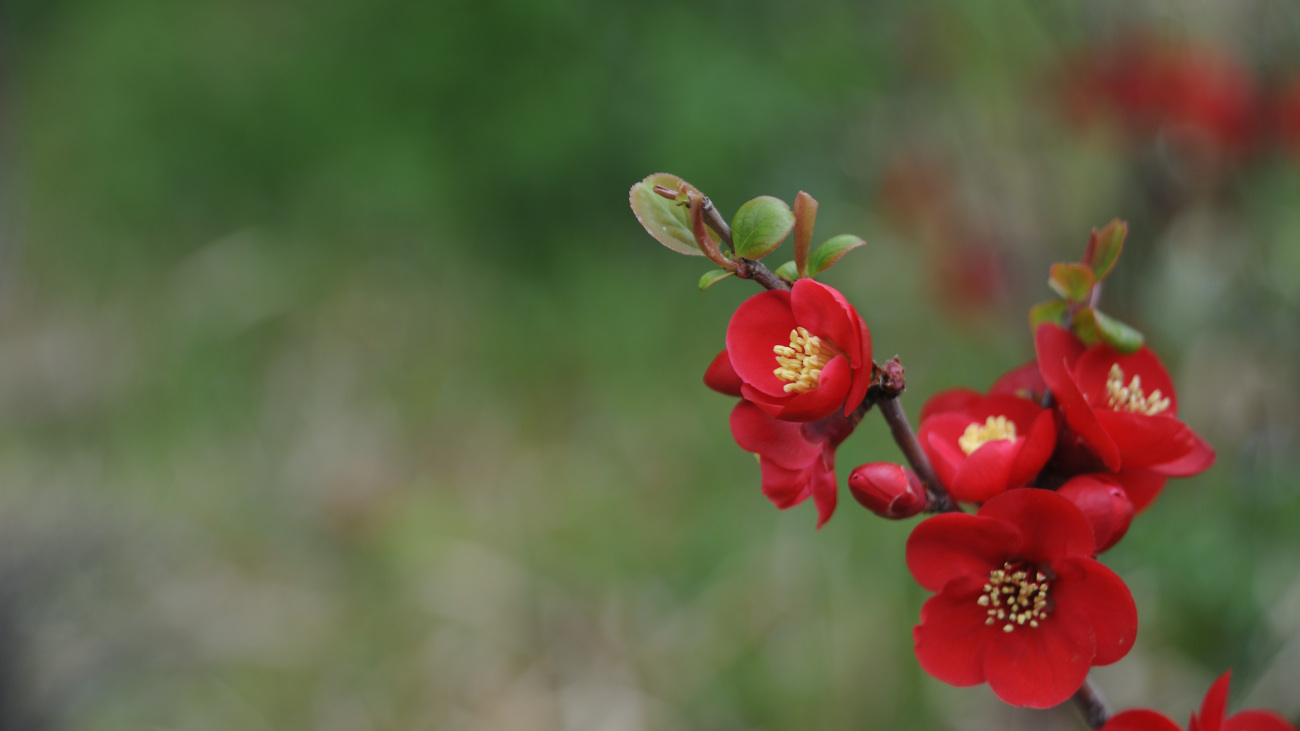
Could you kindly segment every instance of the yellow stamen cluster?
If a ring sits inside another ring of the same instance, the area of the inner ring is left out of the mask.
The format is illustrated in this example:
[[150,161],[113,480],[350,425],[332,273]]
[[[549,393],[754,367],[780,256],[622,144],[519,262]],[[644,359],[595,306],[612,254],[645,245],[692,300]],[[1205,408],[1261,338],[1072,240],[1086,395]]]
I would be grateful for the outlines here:
[[817,388],[822,369],[835,356],[818,337],[810,334],[804,327],[798,327],[790,332],[790,342],[788,346],[778,345],[773,347],[779,367],[773,371],[777,378],[787,382],[783,391],[803,393]]
[[1128,385],[1124,385],[1124,373],[1117,363],[1112,365],[1106,382],[1107,404],[1112,410],[1133,412],[1148,415],[1155,415],[1165,411],[1171,406],[1171,399],[1164,397],[1158,388],[1149,395],[1145,394],[1141,384],[1140,375],[1134,375]]
[[1013,442],[1017,439],[1016,424],[1002,415],[988,417],[983,425],[976,422],[969,424],[957,442],[963,451],[968,456],[989,441],[1000,440],[1008,440]]
[[1047,618],[1047,599],[1050,585],[1045,574],[1040,571],[1034,571],[1032,576],[1025,566],[1004,563],[1002,568],[990,572],[988,583],[983,585],[983,593],[976,602],[987,609],[987,617],[985,624],[990,626],[1003,621],[1003,632],[1010,633],[1018,626],[1039,627],[1039,622]]

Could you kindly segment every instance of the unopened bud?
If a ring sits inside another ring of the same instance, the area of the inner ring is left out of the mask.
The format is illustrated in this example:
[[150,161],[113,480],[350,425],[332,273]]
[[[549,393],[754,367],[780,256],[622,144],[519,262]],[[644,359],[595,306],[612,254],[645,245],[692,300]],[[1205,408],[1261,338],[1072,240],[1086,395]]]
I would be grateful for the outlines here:
[[1073,502],[1087,518],[1093,529],[1096,540],[1096,553],[1100,554],[1114,545],[1126,534],[1134,514],[1134,507],[1127,494],[1112,477],[1102,474],[1088,474],[1074,477],[1059,488],[1058,493]]
[[850,490],[854,498],[862,505],[875,514],[888,519],[904,519],[917,515],[925,509],[927,502],[925,490],[915,473],[897,464],[878,462],[861,465],[853,470],[848,479]]

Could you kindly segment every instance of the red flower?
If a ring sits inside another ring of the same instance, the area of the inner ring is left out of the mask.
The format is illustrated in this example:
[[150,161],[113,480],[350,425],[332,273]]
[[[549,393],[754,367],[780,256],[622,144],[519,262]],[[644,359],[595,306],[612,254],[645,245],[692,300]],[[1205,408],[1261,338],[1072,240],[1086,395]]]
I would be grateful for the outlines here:
[[1136,509],[1127,493],[1112,476],[1102,473],[1075,476],[1064,483],[1056,492],[1068,499],[1078,507],[1092,525],[1097,546],[1095,551],[1099,554],[1115,545],[1126,534]]
[[913,633],[918,662],[927,673],[951,685],[966,686],[987,682],[997,696],[1012,705],[1045,708],[1064,702],[1082,685],[1091,666],[1113,663],[1127,654],[1135,638],[1137,619],[1133,598],[1120,578],[1093,558],[1094,538],[1089,522],[1070,501],[1050,491],[1018,488],[991,499],[975,515],[952,513],[932,517],[919,524],[906,542],[906,563],[918,583],[937,594],[926,602]]
[[[1226,704],[1231,672],[1227,671],[1208,690],[1201,706],[1199,715],[1194,713],[1189,722],[1188,731],[1296,731],[1294,727],[1275,712],[1260,710],[1249,710],[1226,716]],[[1114,716],[1102,727],[1101,731],[1181,731],[1177,724],[1165,716],[1154,711],[1143,709],[1124,711]]]
[[[733,437],[742,448],[758,455],[762,474],[762,492],[780,509],[786,509],[813,497],[819,513],[818,529],[830,518],[837,504],[837,483],[834,467],[835,449],[853,430],[854,426],[843,414],[836,412],[818,421],[802,423],[777,420],[749,401],[741,400],[733,410],[730,421]],[[716,356],[705,373],[704,382],[712,389],[728,395],[739,396],[742,385],[725,350]]]
[[925,489],[914,471],[892,463],[876,462],[860,465],[851,472],[848,481],[851,494],[859,503],[878,516],[894,520],[912,517],[926,509],[928,498]]
[[1009,489],[1023,486],[1033,479],[1051,456],[1056,439],[1055,421],[1051,412],[1026,399],[1010,395],[983,396],[965,389],[955,389],[934,395],[924,406],[918,437],[938,476],[956,500],[968,502],[983,502]]
[[837,412],[814,422],[796,423],[773,418],[751,402],[742,400],[732,411],[730,422],[733,437],[739,446],[758,455],[762,476],[762,492],[779,508],[784,510],[802,502],[812,496],[818,512],[818,530],[832,517],[837,503],[837,482],[834,468],[835,450],[854,428],[846,416]]
[[1188,153],[1242,157],[1252,150],[1258,138],[1259,96],[1252,74],[1237,58],[1226,52],[1204,47],[1176,47],[1133,33],[1111,47],[1096,50],[1068,65],[1063,85],[1067,111],[1075,120],[1110,115],[1127,135],[1136,140],[1154,139],[1157,134]]
[[731,363],[742,382],[741,394],[773,417],[789,421],[815,421],[842,408],[845,415],[853,411],[866,395],[872,368],[870,335],[865,323],[839,291],[811,279],[800,279],[789,292],[771,289],[748,298],[734,313],[727,330],[727,350]]
[[[1071,430],[1111,473],[1122,470],[1132,479],[1191,476],[1212,466],[1216,453],[1193,431],[1177,417],[1177,402],[1171,378],[1156,356],[1144,346],[1132,354],[1122,354],[1103,344],[1087,348],[1073,335],[1059,326],[1047,324],[1038,327],[1035,338],[1040,371]],[[1150,493],[1142,508],[1160,487],[1146,485],[1145,492]],[[1124,473],[1119,479],[1127,484]]]

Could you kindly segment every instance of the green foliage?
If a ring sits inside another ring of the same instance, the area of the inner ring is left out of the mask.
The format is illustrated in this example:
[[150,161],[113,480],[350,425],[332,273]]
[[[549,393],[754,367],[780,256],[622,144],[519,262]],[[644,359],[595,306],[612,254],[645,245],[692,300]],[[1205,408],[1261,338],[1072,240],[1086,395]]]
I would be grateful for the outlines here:
[[1094,229],[1082,260],[1083,264],[1089,267],[1095,275],[1096,281],[1100,282],[1110,275],[1122,251],[1127,232],[1127,223],[1118,219],[1113,219],[1100,232]]
[[1029,323],[1031,332],[1036,331],[1039,325],[1047,323],[1061,325],[1070,305],[1063,299],[1053,299],[1036,304],[1029,309]]
[[865,241],[859,237],[847,234],[833,237],[822,244],[812,253],[808,268],[810,275],[815,275],[829,268],[839,261],[844,254],[853,249],[865,245]]
[[1144,337],[1141,332],[1118,320],[1108,316],[1094,308],[1088,307],[1075,313],[1072,323],[1073,332],[1086,344],[1104,343],[1123,353],[1130,353],[1142,347]]
[[1050,267],[1049,284],[1054,291],[1070,303],[1084,302],[1090,297],[1094,283],[1093,271],[1086,265],[1071,263],[1055,263]]
[[731,225],[736,256],[749,259],[760,259],[779,246],[789,234],[795,223],[794,214],[785,202],[771,196],[760,196],[745,203],[737,210]]
[[685,185],[684,181],[670,174],[659,173],[651,175],[631,187],[629,198],[632,209],[640,223],[651,236],[667,247],[679,253],[690,255],[703,255],[698,246],[692,230],[687,209],[681,202],[667,199],[656,193],[654,187],[659,186],[679,190]]
[[704,273],[699,279],[698,286],[701,291],[706,290],[715,283],[727,277],[734,275],[734,272],[723,270],[711,270]]

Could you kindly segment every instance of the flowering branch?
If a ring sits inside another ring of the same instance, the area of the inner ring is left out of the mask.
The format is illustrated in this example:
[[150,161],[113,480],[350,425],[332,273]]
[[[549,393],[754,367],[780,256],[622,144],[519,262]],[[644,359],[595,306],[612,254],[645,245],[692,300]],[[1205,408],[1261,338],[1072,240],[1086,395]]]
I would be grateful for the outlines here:
[[879,374],[878,384],[869,389],[867,399],[877,404],[881,413],[889,427],[894,440],[925,487],[927,495],[926,513],[961,512],[937,477],[929,460],[919,443],[898,398],[905,389],[904,369],[896,356],[886,363],[883,368],[877,367]]

